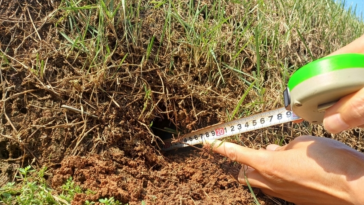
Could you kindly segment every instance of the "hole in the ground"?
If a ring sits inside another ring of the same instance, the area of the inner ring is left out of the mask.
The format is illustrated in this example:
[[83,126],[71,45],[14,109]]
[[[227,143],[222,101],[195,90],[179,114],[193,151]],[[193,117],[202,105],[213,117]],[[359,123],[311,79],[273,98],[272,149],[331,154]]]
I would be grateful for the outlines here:
[[0,159],[8,159],[9,157],[9,153],[7,149],[6,148],[6,142],[4,141],[0,143]]
[[161,116],[164,118],[155,118],[153,121],[153,125],[151,128],[154,134],[158,136],[163,140],[169,139],[173,137],[172,135],[173,133],[175,134],[177,133],[176,128],[172,121],[171,121],[165,116]]
[[[154,134],[161,138],[164,141],[173,138],[174,133],[174,137],[178,137],[178,133],[183,136],[183,133],[181,129],[177,130],[177,129],[174,123],[170,120],[168,118],[165,114],[160,117],[156,117],[158,118],[153,119],[153,123],[151,128]],[[194,145],[194,147],[185,147],[182,149],[177,149],[179,153],[180,152],[190,152],[190,151],[195,149],[195,147],[201,147],[201,145]],[[155,166],[153,170],[158,170],[162,167]],[[161,142],[159,145],[161,147],[165,146]]]
[[28,113],[27,112],[27,108],[24,107],[20,109],[20,112],[24,114]]
[[9,151],[11,151],[12,157],[13,158],[17,158],[23,155],[23,151],[19,148],[21,147],[15,146]]

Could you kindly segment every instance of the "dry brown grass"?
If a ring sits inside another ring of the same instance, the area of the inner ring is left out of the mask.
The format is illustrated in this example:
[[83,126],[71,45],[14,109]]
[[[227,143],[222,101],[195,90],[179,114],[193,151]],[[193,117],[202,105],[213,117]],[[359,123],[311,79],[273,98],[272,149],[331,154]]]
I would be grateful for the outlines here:
[[[282,106],[281,94],[291,74],[302,65],[328,54],[351,41],[363,33],[364,25],[329,1],[242,1],[190,1],[186,0],[172,1],[126,1],[124,7],[121,0],[94,1],[90,0],[77,2],[72,0],[54,1],[39,0],[35,1],[0,1],[0,43],[1,91],[2,95],[0,121],[0,158],[12,164],[3,168],[2,183],[13,180],[14,173],[10,167],[31,164],[35,167],[47,166],[56,171],[64,158],[71,155],[86,156],[94,154],[107,158],[111,155],[110,150],[122,151],[127,161],[138,162],[141,168],[167,167],[165,159],[158,149],[157,142],[161,139],[152,133],[151,124],[163,118],[171,121],[180,132],[186,132],[227,120],[237,105],[241,96],[253,80],[258,82],[245,100],[237,118]],[[355,130],[336,135],[326,134],[322,127],[303,123],[298,125],[286,124],[244,134],[239,137],[244,145],[254,148],[264,147],[270,143],[287,143],[295,137],[301,135],[313,135],[329,137],[339,140],[360,151],[364,152],[363,131]],[[70,106],[77,110],[64,109],[62,105]]]

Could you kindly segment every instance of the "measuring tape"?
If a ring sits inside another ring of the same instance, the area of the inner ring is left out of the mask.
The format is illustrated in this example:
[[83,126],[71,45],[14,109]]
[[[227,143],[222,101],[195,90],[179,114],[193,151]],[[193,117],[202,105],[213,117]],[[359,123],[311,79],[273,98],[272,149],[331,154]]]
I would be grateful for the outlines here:
[[323,120],[325,110],[336,102],[341,98],[357,91],[364,87],[364,55],[360,54],[342,54],[323,58],[312,62],[304,66],[294,73],[289,80],[287,89],[283,93],[285,107],[269,111],[243,118],[228,122],[207,127],[182,136],[182,139],[176,142],[170,139],[164,141],[163,151],[186,147],[202,143],[206,140],[215,140],[242,133],[268,127],[275,125],[302,119],[312,123],[320,124]]
[[164,141],[165,144],[162,150],[167,151],[173,149],[186,147],[190,145],[202,144],[206,140],[215,140],[235,135],[242,133],[259,129],[300,119],[300,117],[296,116],[292,111],[288,111],[284,108],[278,108],[280,109],[273,110],[243,118],[232,121],[225,123],[211,126],[185,135],[182,140],[178,142],[172,143],[172,139]]

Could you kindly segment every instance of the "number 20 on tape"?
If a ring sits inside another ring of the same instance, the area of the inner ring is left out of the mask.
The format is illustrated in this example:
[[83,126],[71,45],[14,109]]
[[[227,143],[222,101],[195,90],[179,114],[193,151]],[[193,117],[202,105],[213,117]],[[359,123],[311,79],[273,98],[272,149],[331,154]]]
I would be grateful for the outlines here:
[[215,132],[217,136],[220,136],[225,134],[224,129],[225,128],[219,128],[215,129]]

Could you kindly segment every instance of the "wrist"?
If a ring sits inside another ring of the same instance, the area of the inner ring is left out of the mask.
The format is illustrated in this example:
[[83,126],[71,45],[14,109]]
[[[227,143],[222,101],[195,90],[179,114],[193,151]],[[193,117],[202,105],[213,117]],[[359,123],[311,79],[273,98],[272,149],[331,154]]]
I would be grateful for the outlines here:
[[360,153],[361,156],[358,156],[351,162],[356,165],[355,168],[351,174],[347,175],[346,179],[348,183],[351,202],[354,204],[364,204],[364,154]]
[[351,200],[353,203],[354,204],[364,204],[364,193],[363,195],[364,187],[363,189],[364,181],[364,176],[360,177],[362,178],[356,180],[352,182],[349,182],[349,186],[352,194],[351,195]]

